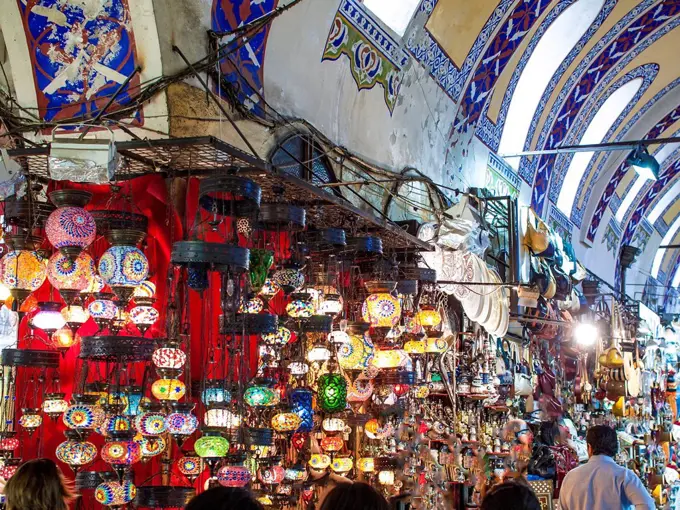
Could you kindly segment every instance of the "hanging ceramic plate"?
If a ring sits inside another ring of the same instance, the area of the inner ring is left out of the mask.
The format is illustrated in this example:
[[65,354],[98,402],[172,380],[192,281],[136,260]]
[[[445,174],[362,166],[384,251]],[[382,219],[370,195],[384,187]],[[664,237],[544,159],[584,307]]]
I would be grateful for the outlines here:
[[[467,294],[462,301],[463,307],[470,320],[474,322],[478,322],[484,312],[484,302],[479,290],[481,287],[476,285],[467,287],[464,284],[459,287],[466,289]],[[470,282],[480,282],[485,281],[483,275],[481,261],[475,254],[470,254],[472,269],[470,279],[466,278],[461,281]]]
[[[489,323],[493,321],[493,309],[494,305],[493,300],[495,292],[497,288],[493,286],[480,286],[475,289],[480,295],[480,299],[482,300],[482,312],[478,322],[486,329]],[[480,281],[491,283],[494,282],[485,261],[479,258],[478,263],[480,266]]]
[[[503,312],[502,301],[503,297],[501,287],[496,286],[488,297],[491,302],[492,311],[489,320],[484,325],[485,330],[491,334],[492,334],[500,328]],[[500,284],[501,280],[495,271],[489,271],[490,281],[496,284]]]
[[[457,269],[455,270],[455,274],[459,275],[459,279],[454,281],[469,282],[475,281],[475,276],[478,271],[478,267],[475,261],[476,256],[469,252],[457,253],[461,253],[460,258],[460,263],[462,267],[459,274]],[[471,295],[470,287],[463,285],[456,285],[454,291],[454,296],[465,305],[465,300]]]
[[[441,258],[441,265],[438,274],[440,280],[451,281],[458,281],[462,276],[463,268],[462,257],[462,253],[458,251],[452,251],[448,249],[443,249],[440,254]],[[446,285],[440,284],[439,287],[441,291],[449,295],[454,295],[457,286],[449,284]],[[435,247],[440,250],[439,246]]]

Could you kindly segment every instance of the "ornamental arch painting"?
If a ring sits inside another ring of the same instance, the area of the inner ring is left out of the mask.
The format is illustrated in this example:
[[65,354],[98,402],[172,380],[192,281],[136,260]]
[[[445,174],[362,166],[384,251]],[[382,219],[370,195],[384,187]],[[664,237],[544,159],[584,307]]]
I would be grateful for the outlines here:
[[[17,0],[23,24],[32,65],[40,118],[49,122],[92,117],[103,107],[139,64],[131,22],[128,0],[109,0],[105,2],[89,0],[74,0],[67,2],[56,0]],[[140,82],[138,73],[125,86],[106,111],[111,112],[118,110],[130,103],[139,87]],[[142,125],[141,111],[135,112],[134,125]]]

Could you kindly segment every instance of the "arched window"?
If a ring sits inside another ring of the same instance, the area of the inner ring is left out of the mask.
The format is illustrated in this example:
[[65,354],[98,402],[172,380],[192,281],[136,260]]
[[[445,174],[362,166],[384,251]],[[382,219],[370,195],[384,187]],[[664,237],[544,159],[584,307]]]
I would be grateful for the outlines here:
[[[643,78],[637,78],[626,83],[611,94],[596,113],[577,145],[601,143],[607,132],[643,84]],[[590,152],[577,152],[572,158],[563,182],[557,203],[558,208],[568,216],[570,216],[578,187],[594,153]]]
[[[558,17],[545,32],[536,46],[524,69],[515,89],[508,110],[498,151],[499,154],[508,154],[522,151],[537,106],[553,75],[574,46],[586,32],[604,5],[605,0],[578,0]],[[516,171],[520,163],[520,158],[509,158],[508,162]]]
[[[271,154],[271,164],[279,171],[307,181],[317,186],[338,182],[324,150],[315,142],[309,134],[298,133],[290,136],[281,141]],[[338,189],[326,187],[325,191],[339,194]]]

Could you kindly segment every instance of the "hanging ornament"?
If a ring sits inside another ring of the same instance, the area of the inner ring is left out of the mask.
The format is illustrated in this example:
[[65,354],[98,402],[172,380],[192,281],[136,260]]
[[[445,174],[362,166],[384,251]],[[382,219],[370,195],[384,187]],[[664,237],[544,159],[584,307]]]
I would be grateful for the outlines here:
[[64,393],[47,393],[43,402],[42,409],[44,413],[52,419],[55,420],[61,416],[68,408],[68,402],[64,399],[65,395]]
[[117,508],[124,506],[131,502],[135,499],[137,492],[136,486],[130,480],[124,480],[121,482],[114,480],[101,483],[95,490],[94,495],[96,501],[103,505]]
[[56,252],[49,259],[47,270],[47,275],[50,283],[57,289],[64,300],[68,304],[73,304],[76,298],[78,298],[83,290],[88,288],[95,272],[94,260],[85,252],[72,259],[60,252]]
[[151,392],[154,397],[161,401],[176,401],[181,399],[185,395],[186,387],[184,383],[178,379],[172,378],[164,379],[166,378],[155,381],[152,385]]
[[58,207],[49,216],[45,225],[45,231],[48,241],[63,254],[74,260],[78,257],[82,250],[89,246],[94,241],[96,234],[96,225],[93,216],[83,208],[90,200],[92,195],[88,192],[80,190],[58,190],[50,193],[50,200]]
[[274,262],[274,255],[272,251],[254,248],[255,249],[250,249],[250,256],[249,273],[251,286],[251,290],[256,293],[260,292],[264,284],[267,279],[268,273]]
[[217,473],[217,477],[219,484],[225,487],[236,487],[234,488],[244,487],[250,483],[252,479],[252,476],[249,470],[243,466],[222,466]]
[[31,434],[38,428],[42,425],[42,416],[39,414],[40,410],[36,408],[22,408],[22,415],[19,419],[18,424],[26,430]]
[[78,330],[90,317],[89,312],[80,305],[73,304],[65,307],[61,311],[62,316],[66,322],[66,324],[71,330],[75,334]]
[[143,252],[135,246],[136,242],[140,242],[144,235],[136,232],[140,235],[124,236],[114,241],[122,244],[115,244],[105,251],[99,261],[98,271],[104,282],[109,285],[123,303],[127,303],[138,285],[145,281],[149,272],[149,263]]
[[347,403],[346,399],[347,393],[347,383],[345,378],[342,374],[334,373],[327,373],[320,376],[318,380],[318,387],[317,404],[323,411],[331,413],[343,411]]
[[48,336],[65,326],[66,322],[61,313],[62,304],[55,302],[39,302],[38,307],[38,312],[31,318],[31,327],[43,330]]
[[183,403],[173,402],[171,405],[173,412],[166,417],[166,422],[167,430],[180,447],[186,439],[194,433],[198,427],[198,419],[192,414],[195,404],[191,403]]
[[5,285],[10,291],[11,295],[21,304],[30,294],[42,286],[47,277],[47,270],[45,260],[34,251],[23,249],[16,249],[5,254],[0,261],[0,269],[1,283]]
[[152,298],[136,298],[135,301],[136,306],[130,310],[130,319],[132,323],[136,325],[140,332],[144,335],[148,329],[154,325],[158,320],[159,316],[159,312],[152,306],[153,300]]
[[190,452],[180,458],[178,462],[178,468],[180,472],[184,475],[192,482],[200,475],[202,467],[201,466],[201,458],[194,453],[196,452]]
[[302,273],[297,265],[287,265],[287,266],[274,272],[271,279],[273,283],[277,285],[288,295],[300,289],[304,286],[305,280],[304,274]]
[[362,312],[363,320],[378,328],[391,328],[397,325],[401,316],[401,304],[399,299],[391,294],[396,287],[396,282],[374,282],[367,282],[366,286],[370,294],[363,303]]
[[75,471],[82,467],[94,461],[97,455],[97,449],[95,445],[87,441],[82,440],[79,432],[72,430],[68,430],[64,432],[67,440],[58,445],[56,451],[56,455],[57,459],[71,467]]

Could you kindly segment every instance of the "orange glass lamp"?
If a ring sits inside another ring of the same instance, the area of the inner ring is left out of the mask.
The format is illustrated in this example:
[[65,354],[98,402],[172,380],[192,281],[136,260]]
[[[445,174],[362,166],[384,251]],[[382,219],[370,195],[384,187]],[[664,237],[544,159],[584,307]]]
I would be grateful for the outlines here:
[[363,303],[362,312],[363,319],[375,328],[383,328],[390,329],[398,324],[402,311],[400,300],[394,294],[396,287],[396,282],[386,282],[372,281],[365,284],[370,294]]
[[416,319],[420,325],[427,329],[437,328],[442,322],[441,314],[437,310],[430,306],[426,306],[417,313]]

